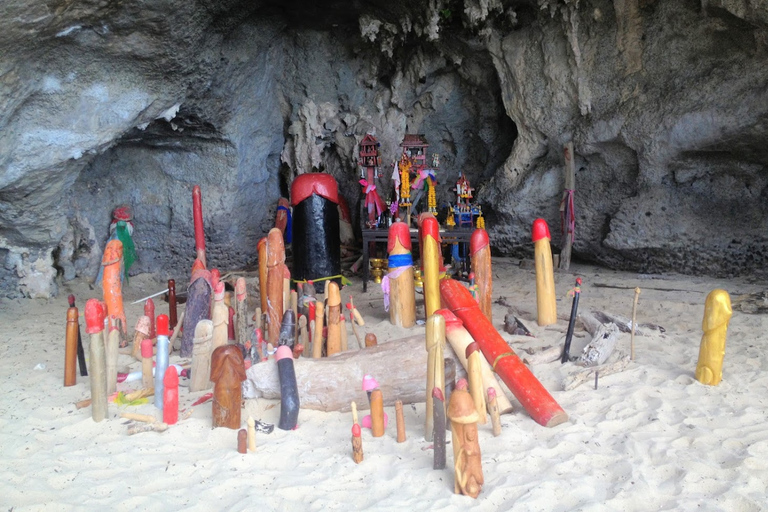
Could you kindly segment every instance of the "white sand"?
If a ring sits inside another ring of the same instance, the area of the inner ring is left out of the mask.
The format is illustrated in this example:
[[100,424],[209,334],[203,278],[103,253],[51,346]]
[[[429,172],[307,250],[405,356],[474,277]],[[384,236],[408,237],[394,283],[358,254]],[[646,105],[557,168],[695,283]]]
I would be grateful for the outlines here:
[[[196,407],[191,417],[161,433],[126,434],[128,421],[118,418],[119,412],[155,413],[152,405],[120,408],[110,403],[108,420],[93,423],[89,408],[77,410],[74,403],[90,396],[88,378],[78,377],[77,386],[62,388],[67,293],[75,293],[81,313],[86,299],[101,295],[83,282],[67,283],[55,301],[1,300],[0,386],[0,504],[6,510],[323,510],[327,509],[434,510],[716,510],[743,511],[768,509],[768,429],[765,424],[768,395],[768,357],[765,352],[768,317],[735,311],[728,331],[723,382],[717,387],[703,386],[693,379],[700,341],[704,298],[713,288],[724,288],[733,295],[765,290],[765,283],[672,276],[641,276],[573,264],[571,273],[557,273],[559,325],[541,329],[529,316],[522,318],[544,346],[554,344],[565,332],[571,301],[566,295],[576,275],[584,277],[580,310],[599,309],[630,317],[634,286],[642,287],[637,321],[663,325],[667,333],[645,329],[648,335],[636,337],[637,358],[623,373],[602,377],[596,391],[591,382],[569,392],[562,391],[562,366],[557,362],[539,365],[532,369],[570,416],[569,422],[549,430],[535,423],[513,398],[514,413],[502,416],[503,435],[493,438],[490,423],[479,428],[485,483],[478,500],[454,494],[451,447],[446,470],[432,471],[432,451],[423,437],[424,404],[405,405],[408,441],[398,445],[393,420],[383,438],[373,439],[368,431],[363,431],[364,463],[355,466],[351,457],[351,415],[302,410],[297,431],[257,435],[258,452],[242,455],[236,452],[236,431],[211,428],[211,403]],[[494,297],[503,296],[522,310],[535,312],[534,271],[520,268],[510,259],[495,259]],[[343,293],[353,293],[370,330],[377,333],[380,342],[405,335],[390,326],[376,285],[363,295],[359,279]],[[242,415],[277,424],[279,402],[250,399]],[[165,287],[148,276],[138,276],[125,291],[126,303]],[[182,410],[202,394],[181,389]],[[507,308],[494,304],[494,323],[500,330]],[[142,311],[141,304],[126,308],[131,328]],[[622,335],[619,350],[628,350],[629,335]],[[159,299],[155,313],[167,313],[167,305]],[[578,330],[574,345],[583,344],[585,332]],[[599,283],[628,289],[597,287]]]

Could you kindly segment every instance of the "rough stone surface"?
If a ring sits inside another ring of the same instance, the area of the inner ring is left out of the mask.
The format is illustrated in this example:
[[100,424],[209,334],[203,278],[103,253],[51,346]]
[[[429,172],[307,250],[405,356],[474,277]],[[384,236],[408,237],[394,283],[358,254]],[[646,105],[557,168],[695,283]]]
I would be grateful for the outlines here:
[[[0,292],[6,295],[49,296],[56,293],[56,280],[97,274],[112,209],[123,202],[134,207],[138,258],[133,271],[156,271],[184,282],[194,256],[190,195],[193,184],[202,185],[209,262],[225,270],[254,264],[256,242],[271,226],[277,200],[297,174],[319,169],[335,175],[357,221],[360,192],[354,160],[359,142],[368,131],[379,139],[384,163],[393,162],[404,133],[424,133],[441,160],[437,202],[447,205],[460,170],[478,187],[495,249],[500,253],[529,254],[531,221],[540,216],[549,221],[555,244],[559,243],[559,202],[562,192],[562,146],[570,140],[575,143],[577,232],[573,257],[646,272],[675,271],[724,275],[758,271],[768,262],[766,119],[768,115],[768,7],[750,0],[437,1],[425,5],[402,2],[209,2],[53,2],[9,0],[0,7],[0,224]],[[387,167],[379,189],[386,196],[392,190]]]

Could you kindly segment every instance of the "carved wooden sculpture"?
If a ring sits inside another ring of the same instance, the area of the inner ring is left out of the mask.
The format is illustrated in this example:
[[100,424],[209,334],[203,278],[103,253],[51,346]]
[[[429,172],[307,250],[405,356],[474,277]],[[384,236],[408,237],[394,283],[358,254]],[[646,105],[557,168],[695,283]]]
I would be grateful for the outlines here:
[[475,404],[478,415],[478,423],[483,424],[487,423],[486,414],[485,389],[482,380],[480,361],[481,355],[479,351],[479,346],[476,342],[472,342],[466,349],[465,355],[468,362],[468,366],[467,370],[468,376],[469,391]]
[[[79,319],[78,317],[77,328],[77,355],[80,371],[80,376],[88,376],[84,351],[80,329],[79,324]],[[75,296],[71,293],[68,298],[70,308],[75,307]]]
[[390,226],[388,233],[388,272],[382,283],[385,296],[385,307],[388,297],[390,317],[390,322],[394,325],[401,327],[412,327],[415,323],[415,293],[413,267],[409,226],[403,222],[397,221]]
[[446,464],[446,423],[444,397],[442,390],[436,386],[432,391],[433,403],[433,414],[434,418],[433,433],[434,456],[433,461],[433,469],[439,470],[445,468]]
[[78,309],[75,307],[70,307],[67,312],[67,316],[65,344],[64,379],[64,387],[74,386],[76,382],[77,346],[79,325],[78,322]]
[[455,479],[455,493],[459,493],[476,498],[481,491],[484,481],[482,470],[481,455],[478,439],[477,422],[477,412],[470,394],[466,390],[466,381],[461,378],[452,394],[448,408],[448,416],[451,420],[452,442],[454,459]]
[[246,378],[242,353],[238,346],[226,345],[216,348],[213,352],[211,359],[211,369],[210,380],[214,382],[212,413],[212,428],[223,427],[238,430],[241,423],[242,381]]
[[163,378],[164,385],[163,396],[163,422],[169,425],[173,425],[178,421],[179,405],[179,383],[177,370],[173,367],[168,367],[165,372]]
[[370,396],[371,418],[371,428],[373,437],[380,437],[384,435],[385,427],[385,422],[383,406],[383,396],[381,390],[377,388],[372,391]]
[[140,361],[142,360],[142,350],[141,345],[144,339],[154,339],[150,334],[151,328],[151,321],[146,315],[142,315],[138,319],[135,327],[133,340],[131,348],[131,355],[136,359]]
[[127,320],[124,312],[122,292],[122,257],[123,247],[120,241],[115,239],[108,242],[104,251],[102,262],[103,270],[103,280],[102,284],[104,301],[107,307],[107,313],[108,317],[114,317],[121,321],[121,329],[123,337],[127,337]]
[[142,369],[142,382],[143,388],[154,388],[153,369],[153,344],[151,339],[144,339],[141,343]]
[[157,342],[157,349],[154,385],[155,389],[155,406],[162,411],[163,407],[163,401],[164,381],[163,377],[169,365],[169,353],[170,341],[168,337],[169,333],[169,318],[165,315],[158,315],[156,320]]
[[170,328],[173,329],[175,328],[178,322],[177,313],[177,303],[176,294],[175,279],[168,279],[168,286],[169,324]]
[[228,344],[228,332],[229,312],[227,307],[224,303],[225,286],[223,282],[219,282],[215,290],[214,297],[214,301],[212,313],[213,333],[211,352],[217,348]]
[[301,315],[298,320],[299,338],[298,344],[301,348],[301,353],[306,355],[305,351],[309,345],[308,331],[307,320],[307,316]]
[[291,349],[287,346],[280,346],[277,350],[275,357],[277,364],[280,381],[281,401],[280,419],[277,427],[284,430],[291,430],[295,429],[297,425],[300,403],[292,353]]
[[85,304],[86,333],[90,335],[89,351],[90,369],[90,381],[92,416],[93,421],[98,422],[103,420],[107,413],[107,392],[105,348],[103,336],[105,313],[104,304],[96,299],[89,299]]
[[192,196],[193,200],[193,216],[195,239],[196,258],[202,262],[205,267],[207,267],[207,262],[206,258],[204,228],[203,221],[201,188],[196,184],[193,188]]
[[192,360],[189,385],[190,392],[195,392],[210,389],[212,385],[210,379],[211,355],[215,347],[212,344],[214,329],[212,320],[201,320],[195,328]]
[[246,282],[243,277],[239,277],[236,281],[235,288],[235,297],[236,301],[235,312],[235,339],[238,344],[245,345],[248,339],[247,308],[247,297]]
[[283,297],[283,284],[285,269],[285,252],[282,233],[276,228],[272,228],[267,237],[266,247],[267,259],[267,311],[269,318],[269,324],[267,332],[267,341],[275,346],[277,343],[284,310]]
[[357,464],[363,461],[364,457],[361,434],[361,428],[359,424],[355,423],[352,427],[352,437],[353,457],[353,461]]
[[203,270],[195,273],[192,277],[192,281],[188,288],[187,300],[184,315],[183,326],[183,330],[180,353],[181,357],[188,358],[192,357],[194,332],[196,326],[199,321],[203,319],[211,319],[211,300],[212,290],[210,282],[210,272]]
[[259,270],[259,285],[260,297],[261,311],[264,312],[268,311],[267,298],[267,253],[266,249],[267,245],[267,237],[263,237],[258,241],[257,246]]
[[450,279],[446,279],[441,282],[441,294],[447,305],[463,322],[466,328],[478,344],[486,359],[530,415],[541,425],[551,427],[567,421],[568,416],[509,346],[480,311],[476,302],[469,292],[460,282]]
[[431,317],[440,307],[440,291],[439,287],[440,257],[441,252],[439,240],[439,225],[436,219],[432,216],[425,216],[422,221],[420,226],[421,238],[421,249],[423,272],[425,310],[426,318]]
[[436,386],[444,393],[444,368],[443,357],[445,342],[445,321],[442,315],[432,315],[427,319],[426,328],[426,349],[428,353],[427,365],[425,431],[425,439],[432,442],[433,426],[433,390]]
[[[467,372],[469,367],[466,355],[466,350],[470,343],[474,341],[470,334],[463,325],[462,321],[448,309],[441,309],[436,313],[443,316],[445,320],[446,339],[451,346],[457,358]],[[479,358],[480,362],[483,385],[484,389],[491,387],[501,390],[499,382],[494,374],[488,361],[483,357]],[[503,393],[499,393],[497,398],[501,415],[512,411],[512,406],[509,400]]]
[[[298,281],[306,281],[338,276],[341,274],[341,255],[338,205],[339,201],[338,186],[334,176],[324,173],[305,173],[296,177],[291,185],[291,200],[293,207],[293,260],[292,277]],[[315,281],[316,289],[323,285],[323,281]]]
[[364,341],[366,349],[367,348],[373,347],[378,345],[377,338],[375,334],[373,333],[367,333],[365,336]]
[[341,299],[338,284],[335,282],[330,282],[328,286],[327,305],[328,310],[327,315],[328,319],[327,338],[326,352],[329,357],[341,351],[341,320],[342,310]]
[[482,312],[492,323],[492,284],[491,253],[489,237],[485,229],[476,229],[473,233],[470,240],[470,256],[471,270],[475,275],[475,283],[477,287],[477,299]]
[[144,315],[147,316],[150,321],[149,330],[149,338],[153,340],[156,336],[155,329],[154,321],[155,323],[155,307],[154,302],[151,297],[145,301],[144,308]]
[[111,316],[106,345],[106,366],[107,392],[109,396],[116,391],[117,379],[117,365],[119,350],[120,334],[118,329],[114,324],[117,320]]
[[718,385],[722,379],[722,369],[725,352],[726,338],[728,324],[732,315],[732,309],[730,297],[727,291],[720,289],[715,289],[709,293],[706,299],[702,329],[704,333],[701,340],[699,356],[695,373],[696,380],[707,385]]
[[533,224],[533,233],[532,237],[534,242],[537,303],[537,322],[539,326],[551,325],[557,322],[555,287],[554,282],[553,263],[550,242],[551,237],[547,223],[544,219],[536,219]]
[[237,449],[238,453],[243,454],[247,453],[247,429],[239,429],[237,437]]
[[403,408],[403,404],[401,400],[397,400],[395,403],[396,418],[397,436],[397,442],[400,443],[405,442],[406,438],[406,434],[404,420]]

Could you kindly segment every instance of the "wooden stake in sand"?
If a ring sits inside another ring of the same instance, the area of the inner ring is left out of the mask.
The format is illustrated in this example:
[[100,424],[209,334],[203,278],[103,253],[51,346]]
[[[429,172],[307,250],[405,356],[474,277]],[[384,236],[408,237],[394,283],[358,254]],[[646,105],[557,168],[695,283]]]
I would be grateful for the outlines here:
[[89,357],[91,369],[90,378],[92,417],[93,421],[100,422],[107,416],[107,389],[105,348],[103,336],[105,313],[104,304],[96,299],[89,299],[85,304],[86,333],[90,335],[89,352]]
[[249,416],[247,420],[247,432],[248,450],[252,452],[256,452],[256,441],[255,420]]
[[492,426],[492,430],[494,437],[495,437],[501,434],[500,412],[499,410],[497,397],[496,390],[492,387],[487,389],[488,403],[488,410],[490,414],[491,418]]
[[577,278],[573,292],[574,294],[568,328],[566,334],[563,351],[561,359],[561,364],[568,362],[570,357],[570,347],[572,339],[575,323],[577,316],[578,306],[580,294],[580,287],[582,283],[581,278]]
[[[78,316],[77,329],[77,357],[79,365],[80,371],[80,376],[88,376],[84,351],[80,329],[79,322],[79,318]],[[70,308],[76,307],[75,304],[75,296],[71,293],[68,298]]]
[[715,289],[709,293],[706,299],[702,328],[704,332],[701,340],[699,356],[695,373],[696,380],[707,385],[718,385],[722,379],[722,368],[725,351],[727,329],[729,321],[732,315],[732,309],[730,297],[727,291],[720,289]]
[[175,283],[175,279],[168,279],[168,295],[169,315],[170,328],[173,329],[175,328],[178,322],[177,313],[177,304]]
[[631,338],[630,351],[630,360],[635,360],[635,347],[634,342],[636,326],[636,311],[639,297],[641,290],[638,286],[634,290],[634,296],[632,312]]
[[247,433],[246,429],[239,429],[237,437],[237,449],[238,453],[243,454],[247,454]]
[[484,481],[481,462],[481,454],[478,440],[477,423],[478,417],[472,397],[466,390],[467,386],[466,380],[461,379],[457,384],[449,402],[448,415],[451,421],[452,441],[454,459],[455,481],[455,492],[477,498],[482,488]]
[[473,233],[470,240],[470,254],[471,270],[475,277],[475,281],[477,288],[477,297],[480,309],[487,319],[492,322],[492,282],[491,253],[489,237],[485,229],[476,229]]
[[568,270],[570,263],[573,240],[574,240],[575,218],[574,206],[575,176],[574,147],[573,142],[568,142],[564,148],[565,172],[564,194],[560,206],[561,217],[563,222],[563,238],[561,248],[559,269]]
[[403,404],[401,400],[397,400],[395,403],[396,418],[397,436],[397,442],[400,443],[405,442],[406,438],[406,434],[404,421],[403,408]]
[[378,345],[377,336],[373,333],[366,333],[364,341],[366,349],[367,348],[374,347]]
[[433,427],[433,444],[434,450],[433,469],[438,470],[445,469],[446,463],[446,423],[444,397],[442,390],[436,386],[432,391],[434,424]]
[[377,388],[372,390],[370,395],[371,417],[371,429],[373,437],[383,437],[385,430],[385,422],[383,406],[383,396],[381,390]]
[[363,461],[364,457],[361,434],[361,428],[359,424],[355,423],[352,427],[352,437],[353,457],[353,461],[357,464]]
[[199,185],[195,185],[192,192],[193,206],[193,218],[195,238],[196,259],[200,260],[206,268],[207,266],[203,219],[201,190]]
[[317,359],[321,358],[322,356],[324,342],[323,333],[324,311],[324,306],[322,301],[315,301],[315,328],[312,339],[312,358]]
[[400,221],[392,223],[388,231],[388,242],[387,249],[389,254],[387,274],[385,278],[389,288],[389,293],[385,292],[385,303],[389,297],[389,304],[390,322],[394,325],[402,327],[412,327],[415,323],[415,295],[413,267],[413,262],[411,252],[411,241],[408,225]]
[[70,307],[67,312],[66,332],[65,341],[64,381],[64,387],[74,386],[76,382],[77,348],[79,325],[79,315],[77,307]]
[[434,388],[439,388],[442,393],[444,393],[445,384],[443,356],[445,343],[445,319],[440,315],[434,314],[428,317],[426,325],[426,349],[428,354],[427,365],[425,431],[425,439],[432,442],[433,428],[433,392]]
[[553,264],[550,242],[551,237],[547,223],[544,219],[536,219],[533,224],[533,233],[532,237],[534,241],[537,303],[537,322],[540,327],[557,323],[555,287],[554,281]]
[[341,351],[341,316],[342,312],[341,299],[338,284],[332,280],[328,285],[327,305],[328,311],[327,346],[327,356],[331,356]]

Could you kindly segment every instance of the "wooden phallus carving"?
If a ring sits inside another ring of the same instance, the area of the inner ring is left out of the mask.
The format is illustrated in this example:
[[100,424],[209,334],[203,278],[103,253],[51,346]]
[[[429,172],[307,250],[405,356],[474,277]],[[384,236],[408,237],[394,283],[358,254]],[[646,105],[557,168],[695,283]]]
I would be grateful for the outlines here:
[[217,348],[213,351],[211,359],[211,369],[210,380],[214,382],[212,413],[212,427],[224,427],[237,430],[241,424],[242,381],[246,379],[243,356],[239,347],[232,345],[226,345]]

